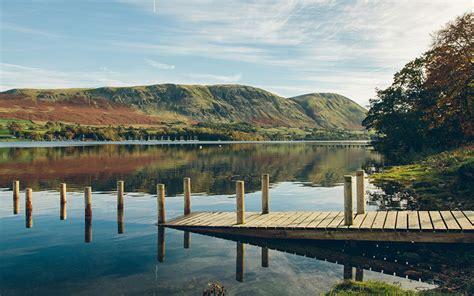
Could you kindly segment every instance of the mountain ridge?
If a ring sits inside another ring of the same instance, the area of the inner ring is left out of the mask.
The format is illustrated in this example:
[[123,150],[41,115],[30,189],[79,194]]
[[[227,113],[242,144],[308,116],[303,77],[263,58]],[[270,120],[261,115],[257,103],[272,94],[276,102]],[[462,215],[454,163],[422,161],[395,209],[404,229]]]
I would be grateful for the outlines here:
[[[340,95],[327,93],[315,93],[289,98],[285,98],[260,88],[246,85],[225,84],[211,85],[156,84],[143,86],[123,87],[77,88],[59,89],[13,89],[0,93],[0,117],[12,116],[16,118],[43,121],[61,121],[85,124],[142,124],[153,125],[177,122],[188,124],[203,123],[220,123],[224,124],[245,122],[253,125],[269,127],[273,126],[307,128],[362,130],[361,122],[364,117],[363,108],[353,101]],[[83,116],[77,112],[89,113],[89,116]]]

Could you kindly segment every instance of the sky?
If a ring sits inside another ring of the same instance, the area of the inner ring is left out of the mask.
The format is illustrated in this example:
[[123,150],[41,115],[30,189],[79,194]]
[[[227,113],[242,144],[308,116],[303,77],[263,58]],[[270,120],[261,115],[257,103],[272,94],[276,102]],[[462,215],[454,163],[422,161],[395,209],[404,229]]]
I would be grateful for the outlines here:
[[287,97],[316,92],[334,92],[347,96],[365,107],[375,95],[376,88],[384,88],[390,85],[394,73],[431,46],[431,34],[456,17],[473,9],[472,0],[386,0],[382,1],[350,0],[124,0],[0,0],[0,89],[23,88],[57,88],[145,85],[161,83],[202,84],[244,84],[259,87]]

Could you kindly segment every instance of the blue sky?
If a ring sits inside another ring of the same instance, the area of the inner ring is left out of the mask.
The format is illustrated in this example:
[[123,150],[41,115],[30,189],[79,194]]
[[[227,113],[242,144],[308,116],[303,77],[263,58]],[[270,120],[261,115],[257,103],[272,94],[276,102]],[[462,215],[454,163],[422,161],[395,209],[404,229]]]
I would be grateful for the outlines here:
[[374,96],[376,87],[383,88],[389,85],[394,73],[406,63],[428,49],[431,41],[430,34],[457,16],[472,9],[471,0],[421,1],[412,0],[382,1],[288,0],[284,1],[256,0],[115,0],[1,0],[0,28],[0,90],[31,87],[52,88],[142,85],[160,83],[211,84],[234,83],[257,86],[286,97],[313,92],[334,92],[342,94],[364,105]]

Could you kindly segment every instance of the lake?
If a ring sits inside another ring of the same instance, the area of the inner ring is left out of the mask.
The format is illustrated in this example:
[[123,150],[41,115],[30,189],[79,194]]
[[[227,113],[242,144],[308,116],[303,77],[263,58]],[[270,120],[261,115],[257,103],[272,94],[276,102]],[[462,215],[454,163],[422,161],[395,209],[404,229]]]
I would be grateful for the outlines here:
[[[299,295],[324,293],[348,275],[363,280],[380,280],[390,283],[398,283],[407,288],[428,289],[446,281],[446,265],[467,264],[462,258],[473,250],[463,246],[424,244],[280,241],[210,236],[157,227],[156,184],[166,184],[167,200],[166,209],[168,218],[179,216],[183,210],[183,177],[190,177],[192,184],[192,211],[235,211],[235,180],[245,180],[247,211],[261,210],[260,177],[267,172],[271,178],[270,211],[304,211],[343,210],[343,176],[363,167],[368,172],[382,163],[382,158],[367,146],[341,146],[315,142],[263,143],[168,143],[86,144],[79,143],[15,144],[3,143],[0,147],[0,263],[0,295],[201,295],[208,283],[217,282],[224,286],[229,295]],[[33,205],[32,228],[25,228],[24,187],[33,188]],[[91,224],[84,223],[84,186],[92,186],[93,219]],[[60,203],[58,189],[60,183],[68,183],[67,220],[60,220]],[[116,189],[117,180],[125,180],[125,194],[124,216],[118,219]],[[20,214],[13,215],[12,180],[19,180],[21,185]],[[383,205],[369,199],[368,210],[376,210]],[[367,190],[374,192],[380,191],[370,184]]]

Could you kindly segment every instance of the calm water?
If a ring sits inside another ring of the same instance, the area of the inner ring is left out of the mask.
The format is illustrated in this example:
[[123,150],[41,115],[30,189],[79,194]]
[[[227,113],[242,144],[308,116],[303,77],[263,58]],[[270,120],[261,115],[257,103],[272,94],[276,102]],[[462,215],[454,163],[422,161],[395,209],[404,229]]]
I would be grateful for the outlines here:
[[[183,209],[182,177],[191,177],[193,193],[192,210],[235,211],[235,180],[246,180],[246,210],[260,211],[260,174],[269,173],[272,181],[270,210],[341,210],[343,201],[342,180],[344,174],[354,173],[360,167],[368,169],[382,161],[377,154],[363,147],[355,148],[322,146],[315,143],[243,144],[214,144],[186,145],[102,145],[51,147],[0,147],[0,248],[0,295],[201,295],[209,282],[220,282],[230,295],[298,295],[323,293],[345,276],[381,280],[412,288],[431,288],[440,279],[437,275],[452,258],[430,262],[428,255],[449,253],[454,248],[441,245],[328,242],[300,242],[246,239],[231,237],[218,238],[192,233],[186,249],[184,241],[187,234],[180,231],[156,228],[156,183],[164,183],[167,187],[167,214],[170,218],[180,215]],[[24,195],[22,191],[19,215],[13,215],[11,183],[15,179],[20,180],[22,188],[33,187],[33,228],[25,229]],[[84,220],[84,203],[82,190],[83,186],[93,186],[93,222],[87,226]],[[123,223],[117,217],[115,188],[117,180],[124,180],[126,192]],[[58,185],[62,182],[68,183],[67,221],[60,221]],[[262,249],[268,248],[268,267],[262,267]],[[456,257],[470,251],[463,246],[456,246]],[[368,210],[377,210],[377,203],[371,203]],[[244,249],[243,256],[237,256],[239,247]]]

